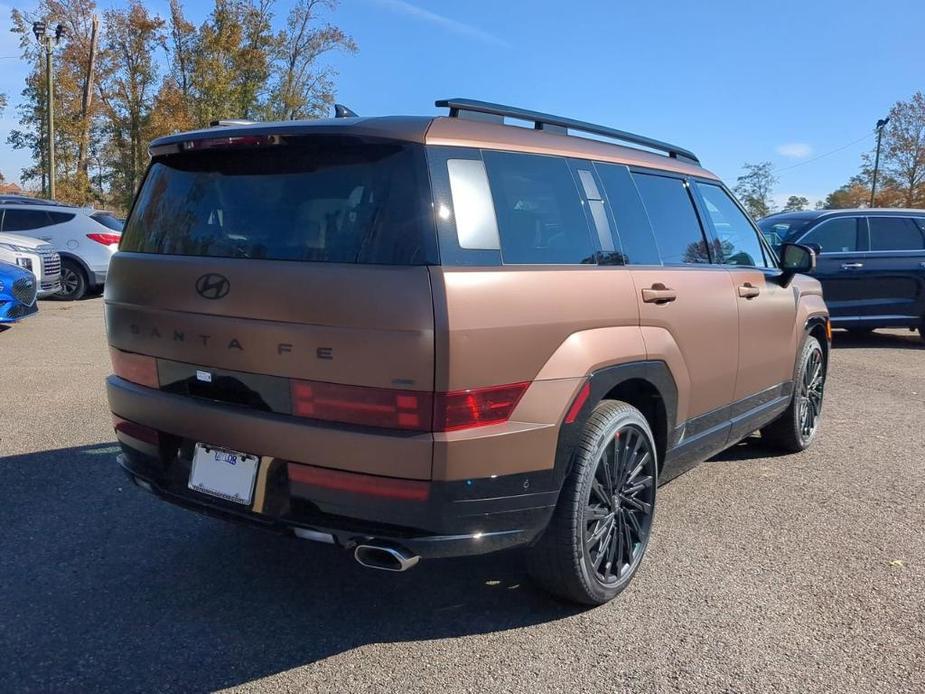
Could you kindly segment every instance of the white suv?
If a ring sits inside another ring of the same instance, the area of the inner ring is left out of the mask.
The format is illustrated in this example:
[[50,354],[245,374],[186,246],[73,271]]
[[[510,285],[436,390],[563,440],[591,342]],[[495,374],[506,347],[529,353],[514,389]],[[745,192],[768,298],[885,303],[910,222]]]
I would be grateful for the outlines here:
[[57,293],[60,289],[60,282],[61,262],[58,254],[49,243],[24,236],[13,234],[0,233],[0,262],[5,262],[32,272],[36,276],[37,296],[41,299]]
[[104,284],[108,270],[110,259],[117,249],[121,238],[122,222],[108,213],[90,208],[80,208],[44,200],[15,196],[0,196],[0,232],[17,234],[42,240],[51,244],[61,257],[61,287],[57,297],[70,300],[80,299],[89,291]]

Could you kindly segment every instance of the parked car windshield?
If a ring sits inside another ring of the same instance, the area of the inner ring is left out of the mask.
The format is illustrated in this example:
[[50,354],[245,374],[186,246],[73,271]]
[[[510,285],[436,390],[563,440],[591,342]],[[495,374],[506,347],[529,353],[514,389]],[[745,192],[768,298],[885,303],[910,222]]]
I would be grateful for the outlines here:
[[431,216],[429,234],[421,200],[430,192],[412,146],[404,143],[371,143],[345,138],[317,138],[307,143],[243,149],[218,149],[170,155],[154,160],[125,228],[121,250],[177,255],[351,263],[426,264],[434,262],[436,240]]
[[800,235],[813,220],[802,217],[772,217],[761,219],[757,223],[765,238],[775,251],[779,252],[781,244],[792,241]]

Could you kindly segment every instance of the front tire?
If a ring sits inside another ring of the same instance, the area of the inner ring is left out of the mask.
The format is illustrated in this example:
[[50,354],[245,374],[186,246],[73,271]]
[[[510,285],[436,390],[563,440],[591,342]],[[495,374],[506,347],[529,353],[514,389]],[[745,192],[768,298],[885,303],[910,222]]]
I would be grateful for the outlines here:
[[827,366],[820,342],[814,336],[807,336],[798,361],[794,379],[794,390],[791,402],[786,411],[776,420],[761,430],[762,440],[769,445],[786,452],[794,453],[802,451],[810,446],[816,435],[821,415]]
[[55,294],[55,297],[61,300],[71,301],[78,300],[84,297],[88,290],[89,284],[83,269],[78,263],[70,259],[62,259],[61,272],[61,290]]
[[657,479],[657,453],[649,424],[639,410],[626,403],[618,401],[603,401],[594,409],[579,438],[574,466],[563,486],[553,517],[541,538],[528,554],[528,570],[532,578],[548,592],[571,601],[588,605],[601,605],[611,600],[629,584],[638,569],[648,543],[654,516]]

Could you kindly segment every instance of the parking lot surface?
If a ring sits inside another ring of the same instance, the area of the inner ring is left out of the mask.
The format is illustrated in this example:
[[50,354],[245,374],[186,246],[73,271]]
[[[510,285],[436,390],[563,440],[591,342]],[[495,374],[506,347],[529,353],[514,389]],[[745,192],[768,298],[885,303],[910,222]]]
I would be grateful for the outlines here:
[[836,333],[822,428],[814,448],[798,456],[773,456],[754,438],[661,488],[653,538],[641,570],[628,590],[610,605],[586,611],[552,600],[529,584],[518,553],[463,560],[431,561],[400,575],[362,569],[342,550],[226,524],[169,506],[129,484],[119,469],[102,382],[109,370],[100,298],[69,304],[43,301],[39,315],[0,334],[0,666],[4,691],[360,691],[521,692],[560,691],[923,692],[925,684],[925,344],[908,331],[883,331],[862,339]]

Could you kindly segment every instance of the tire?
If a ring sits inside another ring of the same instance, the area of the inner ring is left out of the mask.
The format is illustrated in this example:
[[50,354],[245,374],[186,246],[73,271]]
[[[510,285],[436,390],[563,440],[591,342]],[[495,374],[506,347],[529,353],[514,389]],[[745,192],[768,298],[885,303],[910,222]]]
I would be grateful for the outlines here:
[[774,448],[791,453],[803,451],[811,445],[816,435],[821,416],[827,366],[821,345],[815,337],[808,335],[803,344],[794,375],[794,390],[790,404],[785,412],[776,420],[761,430],[762,441]]
[[89,285],[87,278],[82,267],[76,261],[69,259],[62,259],[61,272],[61,290],[54,296],[61,300],[71,301],[78,300],[84,297],[88,291]]
[[601,605],[613,599],[630,583],[640,564],[647,546],[654,517],[657,480],[656,448],[649,424],[639,410],[621,401],[603,401],[592,412],[579,438],[574,466],[564,484],[551,520],[540,539],[529,551],[527,559],[528,572],[537,584],[554,595],[583,605]]

